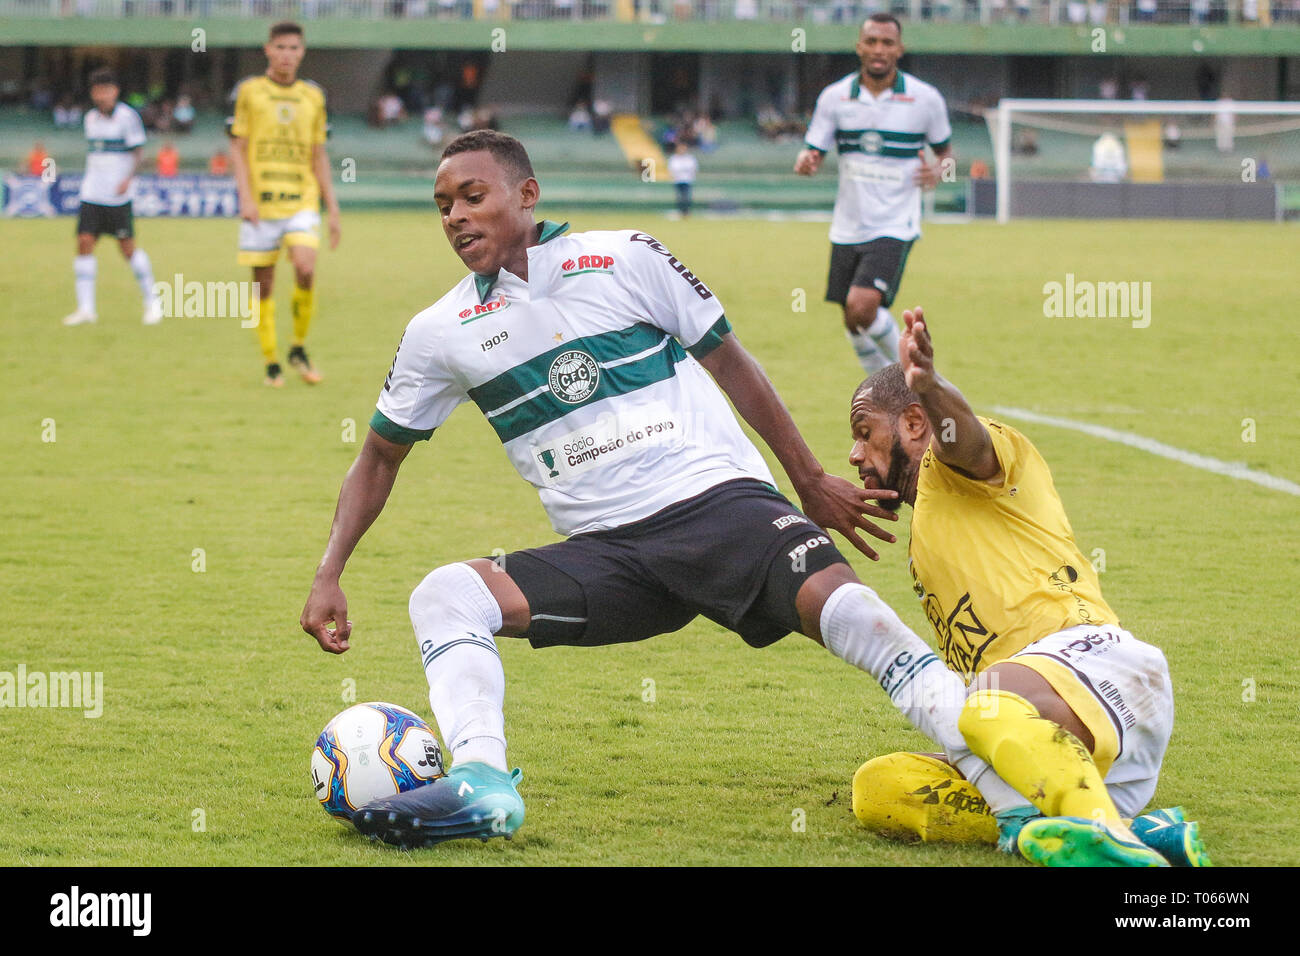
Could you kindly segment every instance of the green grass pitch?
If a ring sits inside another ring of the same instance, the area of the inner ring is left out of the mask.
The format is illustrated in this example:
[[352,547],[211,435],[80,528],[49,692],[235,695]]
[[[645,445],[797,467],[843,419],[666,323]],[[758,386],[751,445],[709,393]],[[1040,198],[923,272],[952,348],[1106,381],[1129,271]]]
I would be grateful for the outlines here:
[[[761,652],[702,619],[681,632],[631,646],[539,651],[503,638],[510,759],[524,768],[528,820],[514,842],[460,843],[407,854],[369,843],[326,817],[313,800],[307,764],[316,735],[354,687],[356,700],[391,700],[431,717],[405,605],[411,588],[437,564],[556,540],[533,493],[514,473],[478,411],[468,406],[409,458],[384,515],[363,541],[342,581],[356,626],[351,653],[328,657],[296,626],[343,478],[360,440],[405,322],[463,275],[431,213],[345,212],[343,246],[320,260],[318,317],[308,344],[326,383],[265,389],[254,334],[232,318],[179,318],[142,328],[135,284],[111,241],[100,243],[99,325],[65,330],[58,319],[72,308],[72,221],[7,222],[0,266],[4,519],[0,524],[0,586],[7,621],[0,670],[103,672],[103,716],[64,709],[0,709],[0,864],[730,864],[1021,865],[983,848],[901,845],[873,837],[857,826],[848,804],[851,774],[869,756],[925,746],[871,680],[797,635]],[[1028,223],[930,226],[912,253],[898,305],[926,306],[941,368],[982,411],[998,403],[1104,425],[1300,481],[1294,227],[1234,224]],[[1295,732],[1300,684],[1295,590],[1300,559],[1297,498],[1067,430],[1018,422],[1049,460],[1084,554],[1104,559],[1103,588],[1128,629],[1166,650],[1175,682],[1177,721],[1156,804],[1185,804],[1221,866],[1300,863]],[[834,310],[820,301],[828,252],[823,223],[663,219],[611,214],[573,216],[574,229],[638,227],[656,234],[716,290],[744,343],[762,360],[826,468],[848,475],[847,400],[860,377]],[[160,279],[237,280],[232,222],[140,219],[137,231]],[[1152,282],[1152,320],[1044,318],[1043,286],[1070,273],[1080,280]],[[853,564],[920,634],[931,637],[907,582],[905,525],[878,565],[856,556]],[[289,271],[282,265],[279,317],[286,348]]]

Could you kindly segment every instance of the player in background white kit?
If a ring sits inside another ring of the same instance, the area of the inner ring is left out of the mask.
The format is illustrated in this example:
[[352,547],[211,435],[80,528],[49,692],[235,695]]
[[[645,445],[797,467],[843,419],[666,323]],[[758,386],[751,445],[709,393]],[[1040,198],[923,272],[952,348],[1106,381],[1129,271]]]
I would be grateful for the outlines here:
[[134,243],[131,184],[140,161],[146,134],[141,120],[135,110],[118,100],[119,86],[109,70],[97,70],[90,76],[90,94],[95,107],[84,115],[84,128],[88,144],[87,164],[81,187],[77,231],[77,256],[74,262],[77,309],[62,320],[68,326],[95,322],[97,318],[95,291],[97,263],[93,253],[99,235],[107,233],[115,237],[136,278],[143,296],[143,324],[154,325],[162,320],[162,309],[153,292],[154,281],[150,257]]
[[[891,14],[873,14],[861,27],[856,47],[862,68],[830,85],[820,94],[794,170],[799,175],[814,175],[820,168],[826,152],[835,147],[839,155],[839,181],[830,234],[832,249],[826,301],[841,304],[847,333],[862,368],[869,374],[898,360],[899,329],[888,309],[896,296],[910,246],[920,236],[921,188],[932,188],[940,180],[941,164],[951,156],[951,130],[943,97],[934,87],[896,68],[903,51],[900,23]],[[928,163],[922,154],[928,145],[936,160]]]

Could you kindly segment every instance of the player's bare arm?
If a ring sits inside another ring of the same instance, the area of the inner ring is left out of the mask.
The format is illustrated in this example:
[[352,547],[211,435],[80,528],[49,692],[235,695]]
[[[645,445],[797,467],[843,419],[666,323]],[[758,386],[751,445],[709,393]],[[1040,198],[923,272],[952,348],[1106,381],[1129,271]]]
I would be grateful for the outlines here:
[[931,447],[939,460],[979,480],[991,479],[998,475],[1000,467],[990,436],[956,386],[944,379],[935,369],[933,344],[921,308],[904,311],[905,328],[900,341],[900,357],[907,384],[919,397],[932,429]]
[[923,159],[915,174],[915,182],[923,188],[932,189],[941,181],[945,161],[952,158],[952,151],[951,144],[945,144],[940,147],[931,147],[934,157],[934,162],[927,162]]
[[896,492],[862,489],[843,479],[826,473],[803,439],[774,387],[759,364],[732,333],[727,333],[720,345],[701,360],[701,364],[709,371],[743,418],[767,443],[786,471],[808,517],[823,528],[836,530],[873,561],[879,557],[858,534],[859,529],[887,542],[895,542],[894,536],[863,516],[868,515],[893,521],[897,515],[871,503],[873,497],[897,497]]
[[326,549],[317,570],[310,594],[300,618],[302,629],[314,637],[325,651],[341,655],[348,650],[351,624],[347,619],[347,602],[339,582],[347,561],[361,538],[383,510],[401,465],[412,446],[390,442],[371,429],[368,433],[360,453],[346,475],[340,493]]
[[244,137],[232,137],[230,155],[238,194],[241,219],[257,225],[259,219],[257,206],[252,194],[248,160],[248,139]]
[[136,174],[142,161],[143,151],[142,147],[137,147],[132,150],[133,162],[132,166],[130,170],[118,186],[116,190],[116,195],[124,195],[128,192],[130,185]]
[[340,213],[332,179],[332,172],[327,150],[324,145],[318,144],[313,147],[313,170],[318,183],[321,196],[326,206],[329,235],[330,250],[337,248],[341,236]]

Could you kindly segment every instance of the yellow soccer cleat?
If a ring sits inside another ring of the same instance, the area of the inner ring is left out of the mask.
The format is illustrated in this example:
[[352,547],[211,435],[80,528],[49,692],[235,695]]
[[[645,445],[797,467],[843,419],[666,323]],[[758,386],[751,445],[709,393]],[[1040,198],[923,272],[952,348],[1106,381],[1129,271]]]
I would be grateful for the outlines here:
[[852,787],[852,805],[855,816],[867,828],[891,838],[928,842],[996,844],[998,837],[998,826],[984,799],[975,787],[946,762],[931,756],[913,753],[893,753],[869,760],[855,772]]
[[1052,867],[1169,867],[1168,863],[1162,855],[1136,839],[1117,832],[1108,826],[1078,817],[1044,817],[1026,822],[1020,831],[1017,842],[1022,855],[1031,862]]

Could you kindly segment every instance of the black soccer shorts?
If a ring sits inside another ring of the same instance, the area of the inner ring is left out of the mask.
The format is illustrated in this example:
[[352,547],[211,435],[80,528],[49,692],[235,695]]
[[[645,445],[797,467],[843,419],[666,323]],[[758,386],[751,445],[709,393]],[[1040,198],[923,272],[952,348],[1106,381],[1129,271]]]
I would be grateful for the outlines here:
[[844,305],[850,288],[854,286],[873,288],[881,293],[883,306],[889,307],[893,303],[913,241],[884,237],[864,243],[854,244],[832,244],[830,263],[825,301]]
[[133,211],[131,201],[118,205],[104,205],[85,202],[80,202],[76,230],[77,234],[89,234],[97,237],[102,234],[108,234],[120,240],[133,238]]
[[794,600],[801,585],[815,572],[836,563],[847,563],[827,535],[771,486],[755,479],[730,480],[637,522],[610,530],[576,535],[555,544],[513,552],[496,560],[528,599],[532,621],[525,636],[533,646],[597,646],[636,641],[679,630],[700,614],[739,634],[751,646],[764,647],[801,628]]

